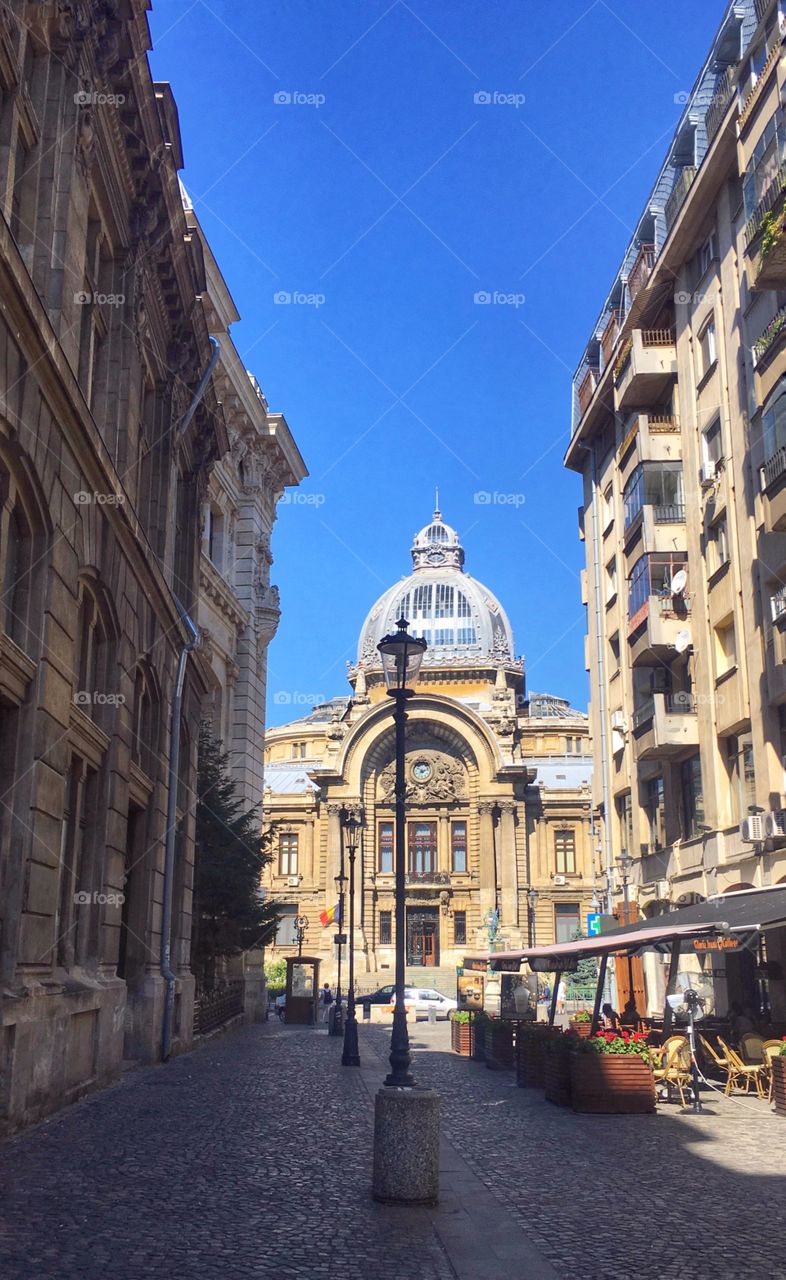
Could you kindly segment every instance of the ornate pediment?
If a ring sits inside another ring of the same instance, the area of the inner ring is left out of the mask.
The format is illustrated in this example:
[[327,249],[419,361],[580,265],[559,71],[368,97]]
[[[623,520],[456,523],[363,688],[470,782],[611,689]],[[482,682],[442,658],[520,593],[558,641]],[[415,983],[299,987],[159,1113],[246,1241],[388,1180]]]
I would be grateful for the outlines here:
[[[450,802],[467,799],[467,781],[465,767],[460,761],[444,752],[433,748],[409,747],[406,760],[406,804],[433,804],[437,802]],[[378,783],[380,803],[393,805],[395,801],[395,762],[391,762],[381,772]]]

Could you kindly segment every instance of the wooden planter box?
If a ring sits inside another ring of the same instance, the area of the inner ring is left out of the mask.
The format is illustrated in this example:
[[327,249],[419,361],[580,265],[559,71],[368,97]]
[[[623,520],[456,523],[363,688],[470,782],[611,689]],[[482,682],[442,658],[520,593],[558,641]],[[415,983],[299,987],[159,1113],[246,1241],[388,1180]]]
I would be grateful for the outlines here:
[[472,1055],[473,1059],[479,1061],[485,1061],[486,1037],[486,1024],[483,1022],[473,1022]]
[[485,1057],[487,1068],[494,1070],[513,1070],[515,1066],[513,1030],[513,1024],[509,1022],[496,1022],[486,1030]]
[[572,1106],[571,1072],[572,1054],[561,1049],[551,1050],[547,1046],[544,1057],[544,1075],[545,1099],[557,1105]]
[[569,1030],[582,1038],[589,1038],[591,1031],[592,1022],[580,1021],[575,1021],[569,1018]]
[[786,1057],[778,1056],[771,1059],[773,1087],[773,1098],[776,1114],[786,1117]]
[[615,1055],[580,1052],[571,1057],[571,1088],[573,1109],[578,1112],[605,1114],[636,1114],[655,1112],[655,1088],[652,1067],[638,1055],[630,1054]]
[[516,1060],[517,1082],[518,1087],[535,1088],[543,1088],[546,1046],[550,1040],[562,1034],[560,1029],[544,1026],[536,1032],[520,1034],[517,1038]]
[[473,1026],[471,1021],[460,1023],[451,1020],[451,1047],[454,1053],[464,1056],[472,1056],[473,1044]]

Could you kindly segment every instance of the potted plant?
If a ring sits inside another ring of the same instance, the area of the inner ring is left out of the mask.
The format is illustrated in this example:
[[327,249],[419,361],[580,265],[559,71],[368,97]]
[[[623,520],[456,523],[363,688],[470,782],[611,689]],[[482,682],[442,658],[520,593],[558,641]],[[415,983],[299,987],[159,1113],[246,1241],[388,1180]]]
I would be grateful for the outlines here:
[[633,1114],[655,1112],[655,1087],[650,1053],[645,1036],[639,1032],[600,1032],[595,1035],[578,1041],[578,1051],[571,1057],[571,1083],[572,1105],[575,1111],[605,1114]]
[[551,1039],[562,1036],[562,1029],[542,1022],[525,1022],[519,1024],[517,1034],[516,1057],[517,1083],[518,1087],[544,1088],[545,1047]]
[[772,1085],[772,1098],[774,1102],[776,1115],[786,1116],[786,1037],[780,1053],[771,1058]]
[[450,1019],[451,1023],[451,1050],[463,1056],[472,1056],[473,1030],[471,1012],[458,1010],[451,1013]]
[[582,1009],[569,1017],[569,1023],[570,1031],[583,1038],[589,1037],[591,1029],[592,1017],[591,1012]]
[[487,1068],[494,1070],[511,1070],[515,1067],[513,1031],[515,1026],[512,1021],[501,1019],[498,1015],[490,1018],[486,1028],[485,1059]]
[[547,1039],[544,1044],[544,1077],[545,1099],[557,1105],[570,1106],[572,1101],[571,1082],[571,1062],[580,1038],[570,1032],[564,1035]]

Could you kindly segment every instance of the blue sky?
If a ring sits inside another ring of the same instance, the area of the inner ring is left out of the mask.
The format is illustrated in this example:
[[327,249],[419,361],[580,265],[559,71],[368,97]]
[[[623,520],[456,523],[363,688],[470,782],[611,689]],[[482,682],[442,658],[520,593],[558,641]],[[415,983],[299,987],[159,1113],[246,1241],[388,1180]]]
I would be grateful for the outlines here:
[[297,500],[281,506],[274,532],[272,580],[281,587],[282,621],[269,660],[269,723],[283,723],[323,696],[348,692],[345,675],[366,611],[387,586],[409,570],[411,537],[430,517],[437,483],[444,516],[463,536],[467,570],[496,592],[512,620],[517,652],[526,657],[529,687],[587,703],[579,574],[584,558],[576,527],[581,482],[560,464],[569,433],[570,380],[652,183],[723,11],[717,0],[661,0],[657,6],[569,0],[557,7],[513,0],[158,0],[151,15],[153,75],[173,84],[186,154],[182,175],[242,317],[232,336],[274,410],[285,414],[310,471]]

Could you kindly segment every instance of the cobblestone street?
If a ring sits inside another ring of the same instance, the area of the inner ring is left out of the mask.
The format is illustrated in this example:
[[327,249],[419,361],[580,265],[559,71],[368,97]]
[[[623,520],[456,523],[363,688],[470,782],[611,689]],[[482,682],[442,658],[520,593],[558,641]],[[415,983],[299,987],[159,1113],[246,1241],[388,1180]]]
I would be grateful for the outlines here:
[[0,1272],[6,1280],[177,1275],[238,1280],[247,1277],[449,1278],[515,1277],[677,1278],[786,1277],[782,1253],[786,1126],[755,1100],[712,1100],[712,1116],[694,1120],[666,1107],[655,1117],[584,1117],[552,1107],[537,1092],[515,1088],[511,1073],[496,1073],[448,1053],[448,1027],[419,1024],[413,1034],[418,1082],[438,1088],[443,1098],[443,1197],[439,1210],[404,1210],[374,1205],[369,1194],[373,1093],[382,1077],[389,1033],[378,1027],[361,1028],[362,1073],[340,1069],[340,1041],[271,1023],[239,1030],[163,1068],[141,1070],[6,1144],[0,1151],[0,1193],[4,1207]]

